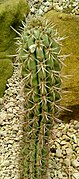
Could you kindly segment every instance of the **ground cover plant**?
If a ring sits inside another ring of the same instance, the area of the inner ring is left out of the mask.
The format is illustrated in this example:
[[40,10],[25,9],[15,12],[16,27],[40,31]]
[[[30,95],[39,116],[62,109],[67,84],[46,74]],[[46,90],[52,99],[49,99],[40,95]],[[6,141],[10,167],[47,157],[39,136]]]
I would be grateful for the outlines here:
[[11,26],[15,27],[17,29],[21,23],[21,22],[24,18],[25,13],[27,15],[29,11],[29,8],[25,0],[23,0],[23,2],[19,0],[17,2],[14,0],[13,2],[10,0],[6,1],[2,0],[4,1],[0,3],[0,33],[1,31],[0,36],[0,54],[1,52],[0,56],[5,58],[6,54],[11,54],[15,53],[15,50],[14,39],[16,35],[16,34],[11,28]]
[[9,59],[0,59],[0,97],[2,97],[6,88],[6,83],[8,78],[10,78],[13,72],[13,68],[12,61]]
[[26,1],[24,0],[22,1],[18,0],[17,2],[14,0],[15,1],[7,0],[2,0],[4,1],[0,1],[0,97],[2,97],[4,93],[5,88],[6,90],[6,85],[7,79],[11,77],[13,71],[12,66],[12,57],[10,61],[10,59],[8,59],[8,55],[16,54],[15,53],[15,51],[16,47],[14,38],[16,37],[16,33],[11,29],[11,25],[17,29],[20,24],[22,19],[23,21],[25,13],[27,15],[29,11],[29,7]]

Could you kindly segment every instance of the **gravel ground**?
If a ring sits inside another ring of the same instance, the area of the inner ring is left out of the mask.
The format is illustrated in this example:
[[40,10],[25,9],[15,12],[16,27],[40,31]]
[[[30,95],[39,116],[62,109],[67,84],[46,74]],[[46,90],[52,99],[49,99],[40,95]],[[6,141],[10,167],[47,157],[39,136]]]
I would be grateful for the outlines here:
[[79,0],[58,0],[60,1],[56,0],[53,0],[53,8],[57,10],[58,11],[62,11],[67,12],[72,14],[79,15]]
[[3,179],[18,179],[20,178],[18,164],[19,160],[20,142],[22,135],[21,136],[22,126],[22,113],[24,109],[22,104],[24,100],[22,90],[22,84],[20,73],[20,69],[18,63],[14,63],[14,72],[12,77],[8,80],[7,87],[8,88],[5,92],[5,94],[3,98],[0,98],[0,109],[1,107],[0,114],[0,178]]
[[[14,72],[12,76],[8,81],[7,85],[7,89],[3,98],[0,98],[0,178],[3,179],[18,179],[20,178],[19,169],[18,167],[20,146],[19,145],[21,140],[22,134],[21,135],[22,129],[22,113],[24,110],[23,106],[24,96],[23,98],[22,82],[20,72],[20,68],[18,62],[14,63]],[[55,125],[53,131],[52,139],[50,140],[51,150],[51,158],[50,163],[51,161],[50,169],[53,165],[53,169],[51,174],[51,178],[56,179],[79,179],[79,122],[73,120],[68,124],[63,124],[65,123],[57,124]],[[62,1],[56,1],[48,0],[50,1],[40,0],[30,0],[29,3],[31,10],[30,16],[35,15],[42,15],[46,12],[53,8],[63,11],[65,2],[70,5],[70,1],[60,0]],[[77,10],[75,14],[79,14],[79,1],[75,0],[72,4],[74,3],[73,9],[76,8]]]
[[31,15],[34,14],[38,15],[42,15],[48,11],[52,9],[54,9],[58,11],[65,12],[73,14],[79,15],[79,0],[33,0],[35,1],[31,0],[28,0],[29,4],[31,8]]
[[70,120],[72,121],[68,124],[66,123],[56,124],[53,129],[52,139],[50,140],[51,150],[50,156],[51,160],[50,163],[51,163],[50,167],[51,166],[53,170],[52,169],[51,177],[54,179],[79,179],[79,123],[78,121]]

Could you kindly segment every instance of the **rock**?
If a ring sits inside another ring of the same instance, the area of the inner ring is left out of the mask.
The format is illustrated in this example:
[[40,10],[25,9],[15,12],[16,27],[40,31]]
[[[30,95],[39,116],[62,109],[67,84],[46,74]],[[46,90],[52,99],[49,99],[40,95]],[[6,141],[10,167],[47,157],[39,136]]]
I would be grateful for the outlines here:
[[77,153],[79,156],[79,150],[78,148]]
[[6,120],[7,115],[5,111],[1,111],[0,114],[0,120],[4,121],[5,120]]
[[64,162],[67,167],[69,167],[71,163],[70,161],[71,160],[67,158],[63,160],[65,161]]
[[62,150],[61,149],[57,149],[56,152],[56,157],[61,158],[62,156]]
[[77,152],[79,149],[79,147],[76,145],[75,151]]
[[79,167],[79,161],[75,160],[74,161],[73,159],[72,164],[74,167]]
[[1,97],[0,100],[0,105],[2,105],[4,101]]
[[71,138],[71,132],[68,131],[67,134],[67,136]]
[[64,150],[65,152],[68,147],[67,143],[66,145],[63,145],[62,148],[63,152]]
[[33,7],[30,9],[33,14],[35,11],[34,7]]
[[77,140],[78,148],[79,146],[79,137]]
[[3,166],[8,167],[10,165],[9,160],[6,160],[3,164]]
[[60,131],[58,131],[56,135],[59,139],[62,135],[62,132]]
[[74,129],[77,129],[75,130],[79,129],[79,122],[77,122],[77,123],[74,127]]
[[57,139],[56,143],[55,141],[56,148],[60,149],[60,145],[58,141],[60,140]]
[[48,1],[43,4],[47,7],[51,6],[50,5],[50,2]]
[[[60,36],[69,37],[63,40],[65,41],[62,41],[63,46],[62,49],[62,54],[71,54],[71,55],[67,57],[64,61],[66,66],[63,66],[61,74],[63,75],[69,75],[69,77],[67,76],[67,78],[63,78],[62,88],[66,91],[67,89],[67,94],[66,92],[62,94],[62,98],[61,105],[68,108],[72,110],[72,112],[68,111],[66,111],[62,112],[61,117],[62,120],[69,121],[72,119],[77,120],[79,120],[79,50],[78,52],[79,46],[79,42],[78,44],[79,38],[79,28],[78,30],[79,24],[79,20],[78,16],[74,16],[70,14],[68,14],[62,13],[65,19],[60,19],[57,17],[61,14],[60,12],[57,12],[53,10],[50,10],[45,16],[50,22],[56,24],[56,26],[60,35]],[[75,33],[76,31],[76,35]]]
[[66,145],[68,143],[64,140],[63,140],[59,143],[62,145]]
[[18,28],[21,23],[21,22],[24,18],[25,14],[27,15],[29,11],[29,7],[27,3],[26,4],[26,0],[16,0],[18,1],[14,0],[13,1],[11,0],[4,0],[6,1],[2,1],[0,4],[0,59],[1,57],[1,56],[5,56],[5,53],[2,52],[6,51],[9,47],[10,49],[13,48],[12,51],[9,52],[12,52],[14,55],[14,48],[13,39],[16,35],[16,33],[12,30],[10,26],[14,27],[16,29]]
[[73,144],[73,150],[76,151],[77,145],[78,144]]
[[3,124],[3,118],[0,117],[0,126],[4,125]]
[[58,177],[61,179],[62,179],[63,176],[62,175],[61,171],[58,171]]
[[5,132],[7,131],[4,131],[0,130],[0,137],[4,136],[2,137],[5,138],[7,133]]
[[62,152],[63,154],[63,159],[66,155],[66,150],[63,150]]
[[15,113],[16,115],[17,111],[14,107],[13,112],[14,115]]
[[14,102],[10,102],[6,104],[5,107],[7,110],[9,107],[13,107],[14,106]]
[[38,3],[38,0],[34,0],[34,3]]
[[75,134],[74,135],[73,133],[72,138],[74,141],[74,143],[77,143],[77,138]]
[[7,116],[8,120],[12,119],[14,116],[14,114],[9,112],[9,110]]
[[53,161],[52,164],[53,164],[53,168],[56,169],[57,165],[56,161]]
[[45,7],[44,10],[45,14],[47,12],[49,8],[47,7]]
[[72,155],[73,151],[71,148],[67,148],[66,151],[67,155]]
[[17,125],[16,127],[16,123],[13,127],[13,130],[17,132],[19,130],[18,127]]
[[19,107],[17,106],[15,106],[15,110],[18,111],[19,111]]
[[43,10],[41,9],[39,9],[38,12],[39,15],[42,15],[43,14]]
[[9,107],[7,110],[8,113],[12,113],[13,111],[12,107]]
[[79,172],[77,173],[73,173],[73,177],[76,179],[79,179]]

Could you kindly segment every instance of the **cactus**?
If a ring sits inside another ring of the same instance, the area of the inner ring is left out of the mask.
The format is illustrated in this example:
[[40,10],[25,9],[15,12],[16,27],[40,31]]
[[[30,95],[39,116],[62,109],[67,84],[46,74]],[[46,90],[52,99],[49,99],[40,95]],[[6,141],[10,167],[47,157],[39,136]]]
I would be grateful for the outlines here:
[[[22,74],[24,81],[25,104],[25,113],[23,129],[24,133],[27,137],[23,140],[26,144],[25,150],[24,150],[26,157],[24,157],[25,172],[24,177],[28,179],[43,179],[48,178],[49,172],[49,155],[50,151],[49,142],[50,137],[52,128],[56,120],[60,110],[59,103],[59,102],[61,98],[61,79],[60,74],[63,62],[62,63],[62,59],[59,58],[60,50],[60,39],[57,34],[57,32],[54,28],[47,20],[37,19],[36,18],[32,20],[28,20],[28,22],[23,24],[22,32],[20,36],[17,41],[18,47],[18,52],[17,56],[18,56],[21,64],[22,70]],[[22,178],[23,179],[23,175]]]

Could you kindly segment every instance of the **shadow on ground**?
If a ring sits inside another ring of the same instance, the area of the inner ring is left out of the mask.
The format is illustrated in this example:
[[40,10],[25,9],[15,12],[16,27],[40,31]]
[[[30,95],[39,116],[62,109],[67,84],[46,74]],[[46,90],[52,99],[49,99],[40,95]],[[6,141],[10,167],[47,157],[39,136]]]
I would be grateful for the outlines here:
[[60,118],[61,120],[67,122],[65,123],[69,123],[72,119],[73,121],[73,119],[79,121],[79,104],[77,105],[69,106],[68,109],[72,111],[65,111],[61,114]]

